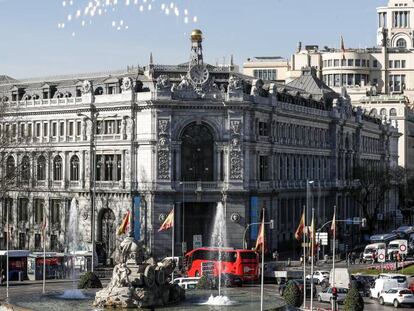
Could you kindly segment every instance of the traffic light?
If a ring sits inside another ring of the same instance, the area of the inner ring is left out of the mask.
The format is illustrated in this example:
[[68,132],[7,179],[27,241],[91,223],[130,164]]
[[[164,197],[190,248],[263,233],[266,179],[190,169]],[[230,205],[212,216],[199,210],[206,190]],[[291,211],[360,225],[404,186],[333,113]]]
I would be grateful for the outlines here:
[[336,302],[337,298],[337,289],[338,288],[334,287],[332,289],[332,296],[333,300],[335,300]]
[[361,223],[362,228],[365,228],[367,224],[365,223],[367,222],[366,218],[362,218]]

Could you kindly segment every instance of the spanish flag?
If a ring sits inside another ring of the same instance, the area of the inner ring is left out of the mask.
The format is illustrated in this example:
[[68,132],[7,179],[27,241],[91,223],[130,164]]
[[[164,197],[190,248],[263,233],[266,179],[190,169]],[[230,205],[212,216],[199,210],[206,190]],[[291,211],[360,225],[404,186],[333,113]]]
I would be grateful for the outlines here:
[[158,231],[159,232],[170,229],[171,228],[174,226],[174,208],[173,208],[161,226]]
[[346,59],[345,56],[345,50],[346,52],[345,47],[344,40],[342,34],[341,36],[341,43],[340,43],[341,45],[342,59]]
[[260,226],[259,232],[256,243],[255,250],[255,251],[260,252],[262,252],[262,248],[266,249],[265,248],[265,239],[264,222],[264,214],[263,212],[262,222]]
[[295,236],[296,240],[300,241],[302,238],[304,233],[305,223],[305,212],[303,211],[300,221],[300,222],[295,233]]
[[130,217],[130,211],[128,211],[126,215],[125,215],[121,224],[118,229],[118,235],[121,235],[126,233],[128,225],[129,225]]

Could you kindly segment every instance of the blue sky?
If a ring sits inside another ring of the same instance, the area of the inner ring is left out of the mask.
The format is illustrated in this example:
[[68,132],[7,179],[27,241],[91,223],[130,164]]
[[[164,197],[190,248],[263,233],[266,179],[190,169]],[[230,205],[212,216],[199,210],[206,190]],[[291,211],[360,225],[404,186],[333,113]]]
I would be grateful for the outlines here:
[[[343,35],[346,47],[361,47],[374,46],[376,39],[376,7],[386,5],[387,0],[175,0],[180,12],[179,18],[173,14],[167,15],[161,9],[161,5],[164,1],[168,7],[171,1],[152,0],[138,0],[138,5],[132,4],[125,7],[125,0],[118,0],[116,12],[109,11],[107,15],[75,19],[76,8],[84,7],[85,3],[98,0],[73,0],[73,5],[66,4],[64,8],[61,0],[0,0],[0,73],[19,78],[71,73],[101,71],[124,68],[128,65],[145,65],[148,61],[148,55],[152,51],[156,63],[173,64],[187,61],[189,57],[189,43],[188,36],[193,28],[201,28],[205,35],[204,48],[205,59],[213,64],[218,60],[222,63],[224,56],[228,60],[232,53],[239,66],[248,57],[266,55],[289,57],[295,51],[298,41],[308,44],[317,44],[322,47],[326,45],[338,47],[341,33]],[[188,8],[190,22],[186,24],[183,20],[183,8]],[[125,27],[119,31],[112,26],[112,20],[118,25],[122,19]],[[146,1],[144,12],[139,12],[139,5]],[[58,28],[58,24],[65,22],[65,29]],[[192,18],[195,14],[199,20],[193,24]],[[148,3],[152,3],[152,11],[147,10]],[[81,20],[85,20],[86,27],[81,26]],[[68,21],[68,14],[72,14],[72,20]]]

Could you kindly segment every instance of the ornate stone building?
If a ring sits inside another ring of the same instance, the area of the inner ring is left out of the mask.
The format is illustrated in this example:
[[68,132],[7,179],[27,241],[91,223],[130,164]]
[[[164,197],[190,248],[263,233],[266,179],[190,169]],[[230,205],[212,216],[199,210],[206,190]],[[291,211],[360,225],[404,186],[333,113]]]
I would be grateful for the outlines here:
[[[8,209],[10,218],[12,247],[35,250],[41,248],[40,225],[47,217],[47,249],[65,250],[70,201],[75,198],[79,209],[80,243],[83,248],[91,248],[91,218],[95,219],[98,255],[114,256],[120,239],[115,232],[127,210],[135,207],[135,236],[143,240],[152,253],[159,256],[169,255],[171,248],[171,232],[157,232],[164,218],[175,207],[175,248],[181,250],[182,242],[186,242],[186,248],[191,250],[196,239],[208,246],[213,216],[218,202],[223,200],[228,222],[229,245],[242,248],[244,231],[247,224],[259,221],[260,209],[265,207],[268,219],[275,219],[275,228],[268,231],[269,249],[293,250],[291,242],[302,208],[306,204],[308,184],[309,205],[317,207],[319,224],[331,218],[334,204],[338,206],[339,219],[361,215],[346,192],[353,184],[352,169],[356,164],[383,167],[396,164],[398,135],[391,125],[366,115],[358,108],[353,108],[345,92],[341,95],[335,93],[309,71],[296,82],[296,86],[273,84],[267,85],[261,80],[252,80],[233,71],[231,67],[214,67],[203,62],[201,31],[193,31],[191,39],[191,57],[188,63],[175,66],[155,65],[151,57],[149,65],[144,68],[134,68],[118,72],[25,80],[4,79],[0,86],[0,98],[7,111],[2,119],[1,132],[14,145],[2,149],[2,177],[16,176],[4,190],[0,217],[4,228]],[[91,198],[94,188],[96,192],[95,217],[92,217]],[[257,227],[252,227],[247,240],[251,244],[256,237]],[[388,212],[389,206],[384,204],[384,213]]]

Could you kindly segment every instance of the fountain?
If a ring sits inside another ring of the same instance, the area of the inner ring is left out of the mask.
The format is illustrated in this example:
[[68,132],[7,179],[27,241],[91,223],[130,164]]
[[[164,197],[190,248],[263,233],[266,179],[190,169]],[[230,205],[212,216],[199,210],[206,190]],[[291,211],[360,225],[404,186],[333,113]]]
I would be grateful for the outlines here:
[[78,206],[77,202],[75,198],[73,198],[70,205],[69,219],[68,228],[68,253],[71,254],[71,268],[72,288],[64,291],[64,293],[58,298],[73,300],[84,299],[88,299],[77,287],[78,272],[75,264],[76,258],[75,254],[79,249],[79,242],[78,235],[79,231],[78,224]]
[[211,247],[218,248],[219,252],[218,278],[218,296],[214,297],[213,295],[210,296],[207,302],[203,303],[206,305],[219,306],[225,306],[232,305],[236,302],[231,301],[228,297],[221,294],[222,256],[222,248],[228,246],[227,239],[226,221],[225,210],[223,205],[220,201],[217,205],[216,213],[214,223],[213,232],[211,238]]

